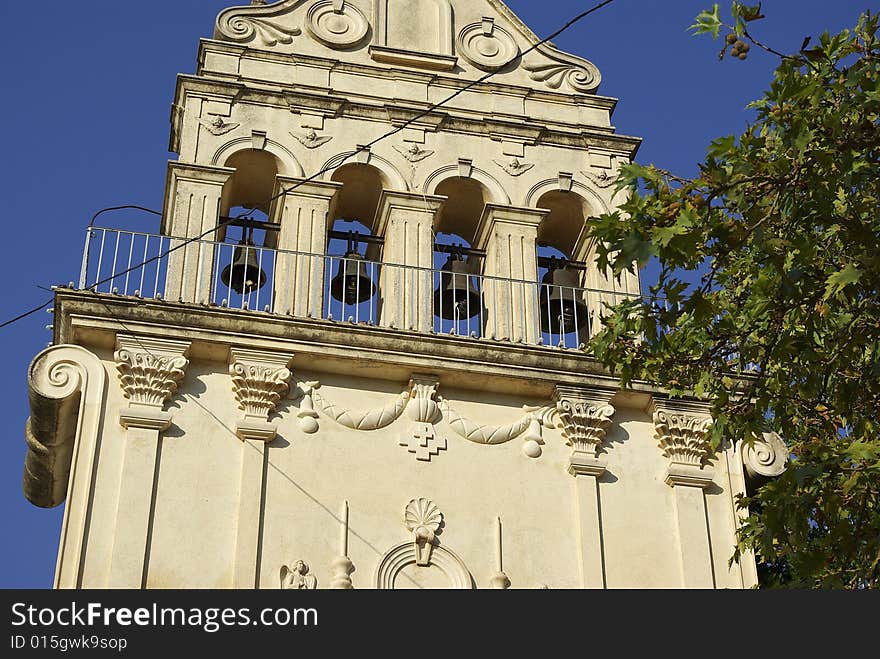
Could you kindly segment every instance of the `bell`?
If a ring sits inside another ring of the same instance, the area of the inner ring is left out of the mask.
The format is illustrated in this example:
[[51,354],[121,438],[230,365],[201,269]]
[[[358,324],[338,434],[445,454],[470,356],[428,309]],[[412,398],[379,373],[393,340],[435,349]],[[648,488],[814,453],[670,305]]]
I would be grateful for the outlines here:
[[549,270],[543,277],[539,301],[541,316],[541,328],[542,332],[553,334],[566,334],[576,330],[580,332],[588,326],[588,309],[580,298],[581,292],[579,285],[577,272],[562,267]]
[[368,268],[362,257],[358,252],[351,250],[345,254],[344,260],[340,261],[339,269],[335,277],[331,280],[330,291],[333,298],[348,305],[364,302],[372,297],[375,292],[375,286],[368,272]]
[[234,249],[233,256],[233,262],[224,269],[221,274],[221,281],[240,294],[248,294],[262,287],[266,282],[266,275],[259,266],[257,258],[257,249],[251,240],[242,240]]
[[472,285],[470,268],[468,263],[458,254],[452,254],[441,270],[440,283],[434,294],[434,306],[436,315],[444,319],[453,320],[472,317],[480,312],[480,294]]

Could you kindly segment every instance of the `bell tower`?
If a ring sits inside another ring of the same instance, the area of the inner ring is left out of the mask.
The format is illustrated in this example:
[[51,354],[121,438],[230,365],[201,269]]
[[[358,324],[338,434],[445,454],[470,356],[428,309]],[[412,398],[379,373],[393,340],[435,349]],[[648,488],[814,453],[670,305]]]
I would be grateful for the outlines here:
[[89,226],[78,285],[56,290],[54,345],[36,356],[27,375],[31,402],[23,492],[38,507],[66,505],[55,582],[58,588],[513,588],[752,587],[758,578],[750,555],[728,568],[739,514],[733,503],[750,478],[774,475],[786,453],[775,437],[758,451],[709,448],[710,419],[705,401],[672,398],[644,383],[626,391],[586,352],[605,305],[640,296],[639,276],[612,277],[596,268],[586,231],[592,218],[616,207],[627,195],[613,185],[619,168],[633,159],[641,140],[616,133],[610,119],[617,100],[598,95],[600,73],[591,62],[542,42],[501,0],[257,0],[219,13],[212,38],[199,42],[197,73],[177,77],[162,220],[153,234]]

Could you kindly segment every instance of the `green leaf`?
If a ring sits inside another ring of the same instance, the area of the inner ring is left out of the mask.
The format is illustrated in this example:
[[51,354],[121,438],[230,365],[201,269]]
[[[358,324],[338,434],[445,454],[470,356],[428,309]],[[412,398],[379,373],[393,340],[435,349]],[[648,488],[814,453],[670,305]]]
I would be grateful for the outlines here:
[[848,263],[846,267],[839,271],[834,273],[827,278],[825,293],[823,299],[827,299],[835,295],[844,289],[848,285],[856,283],[860,280],[862,274],[858,267]]
[[696,16],[695,23],[688,28],[696,35],[710,33],[714,38],[718,38],[722,23],[719,14],[719,6],[716,2],[711,11],[705,10]]

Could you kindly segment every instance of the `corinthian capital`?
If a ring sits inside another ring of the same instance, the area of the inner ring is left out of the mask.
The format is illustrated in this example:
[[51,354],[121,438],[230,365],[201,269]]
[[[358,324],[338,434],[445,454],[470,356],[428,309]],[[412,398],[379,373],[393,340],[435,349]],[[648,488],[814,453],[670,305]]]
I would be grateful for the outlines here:
[[262,351],[234,348],[230,348],[229,371],[232,381],[234,394],[244,418],[237,423],[237,433],[240,438],[270,441],[275,438],[277,431],[274,425],[268,423],[268,415],[274,411],[278,403],[289,391],[289,381],[292,375],[288,367],[293,358],[292,353]]
[[598,476],[605,472],[605,466],[597,460],[597,452],[605,439],[607,431],[611,424],[616,409],[609,403],[614,391],[592,388],[581,388],[557,386],[555,394],[557,416],[562,435],[573,449],[568,471],[573,475],[586,474]]
[[163,411],[164,405],[177,389],[179,381],[183,378],[188,362],[187,355],[190,342],[125,335],[118,335],[114,357],[124,395],[130,402],[129,410],[120,411],[120,423],[126,427],[138,427],[164,430],[170,425],[171,415]]
[[662,452],[670,461],[666,482],[670,485],[687,485],[706,487],[711,483],[712,471],[703,467],[711,452],[709,434],[713,421],[705,404],[676,400],[655,400],[653,418],[656,435]]

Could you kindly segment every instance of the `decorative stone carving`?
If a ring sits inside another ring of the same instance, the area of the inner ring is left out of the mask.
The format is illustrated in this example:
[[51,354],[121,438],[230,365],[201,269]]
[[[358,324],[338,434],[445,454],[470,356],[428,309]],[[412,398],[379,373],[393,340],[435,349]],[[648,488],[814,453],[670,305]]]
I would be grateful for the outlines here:
[[439,404],[440,408],[446,416],[449,426],[460,436],[469,441],[480,444],[493,445],[505,443],[524,435],[523,453],[529,457],[535,458],[540,456],[542,452],[541,446],[544,442],[542,436],[542,420],[552,408],[523,406],[526,416],[513,423],[501,426],[481,425],[460,415],[452,409],[448,401],[441,397]]
[[465,26],[459,33],[457,40],[457,46],[460,53],[465,59],[475,66],[486,71],[497,71],[516,59],[520,51],[515,39],[509,32],[495,23],[495,19],[490,17],[484,17],[481,22],[476,22]]
[[615,184],[617,177],[611,175],[605,170],[600,171],[598,174],[581,170],[580,173],[598,187],[604,189],[608,188]]
[[495,567],[496,571],[490,580],[490,584],[493,589],[508,589],[512,583],[503,569],[502,523],[500,517],[495,517],[495,542],[494,546],[495,554]]
[[225,10],[218,15],[215,33],[215,38],[224,38],[233,42],[244,43],[254,42],[270,48],[280,44],[291,44],[294,38],[302,33],[301,27],[284,24],[290,17],[289,9],[296,0],[285,0],[268,6],[263,3],[254,4],[250,7],[236,7]]
[[384,428],[398,419],[406,408],[410,398],[410,390],[405,391],[400,394],[391,402],[380,408],[364,411],[351,410],[337,405],[326,400],[318,392],[319,383],[307,383],[313,385],[304,400],[310,399],[309,406],[313,401],[320,411],[344,427],[356,430],[372,431]]
[[309,573],[310,569],[308,564],[301,560],[297,560],[292,570],[286,565],[282,566],[280,573],[281,589],[317,589],[317,580],[315,576]]
[[789,452],[782,439],[776,432],[764,433],[762,439],[756,439],[751,445],[744,443],[742,447],[742,460],[748,474],[753,480],[762,481],[780,476],[785,470]]
[[551,61],[534,61],[523,65],[524,69],[529,72],[531,78],[536,81],[542,82],[550,89],[557,90],[565,86],[575,93],[594,94],[601,81],[601,75],[597,68],[591,62],[576,56],[563,52],[548,44],[544,44],[537,47],[536,51]]
[[665,480],[671,486],[681,485],[705,488],[712,483],[712,469],[704,469],[704,463],[710,454],[710,442],[708,433],[712,425],[712,419],[706,415],[704,406],[683,401],[668,401],[655,402],[653,417],[656,435],[662,452],[670,461]]
[[341,512],[340,523],[340,555],[332,562],[331,566],[333,573],[333,579],[331,583],[331,589],[353,589],[353,584],[349,575],[356,569],[348,556],[349,507],[348,501],[344,501]]
[[277,353],[234,348],[230,348],[229,371],[232,381],[234,394],[240,408],[244,413],[244,418],[238,422],[236,429],[239,438],[266,441],[272,441],[278,432],[275,426],[267,422],[269,414],[274,411],[280,399],[288,393],[291,374],[287,367],[294,356],[288,353]]
[[222,117],[218,115],[212,119],[208,118],[203,118],[199,119],[199,123],[207,129],[213,136],[221,136],[234,130],[240,126],[240,123],[233,123],[235,122],[226,123]]
[[700,417],[684,414],[674,414],[661,410],[656,410],[653,416],[657,437],[664,455],[673,462],[686,465],[701,466],[709,453],[709,445],[708,432],[712,424],[711,418]]
[[609,402],[614,392],[595,389],[558,386],[555,394],[557,427],[561,429],[563,437],[573,450],[569,462],[569,473],[573,475],[584,475],[601,476],[605,471],[605,466],[597,459],[597,452],[604,441],[616,409]]
[[514,157],[512,160],[506,163],[497,160],[493,161],[506,172],[513,177],[517,177],[527,172],[533,168],[535,164],[521,162],[519,159]]
[[407,530],[413,534],[413,538],[417,565],[422,566],[430,565],[431,554],[436,540],[436,535],[440,534],[443,523],[443,514],[434,502],[427,498],[411,499],[405,508],[404,521]]
[[344,48],[353,46],[363,40],[367,35],[370,27],[367,19],[355,5],[344,0],[319,0],[310,7],[306,16],[306,27],[310,34],[318,41],[332,48]]
[[296,385],[301,397],[300,404],[300,409],[297,415],[299,427],[305,434],[313,434],[320,428],[317,420],[318,416],[314,409],[313,396],[314,391],[320,384],[316,381],[311,382],[302,382]]
[[313,149],[321,146],[331,141],[334,137],[330,136],[318,136],[313,128],[303,135],[298,134],[291,131],[290,134],[308,149]]
[[400,437],[399,444],[406,447],[410,453],[414,453],[418,461],[430,461],[432,456],[438,455],[440,450],[447,450],[447,441],[445,437],[435,432],[434,425],[442,416],[435,398],[439,381],[434,376],[420,376],[414,375],[410,381],[410,399],[406,407],[406,413],[412,421],[408,429]]
[[434,154],[434,150],[428,150],[422,149],[417,143],[413,143],[407,148],[395,145],[394,144],[394,149],[399,153],[407,160],[411,163],[417,163],[429,157]]
[[136,427],[159,430],[167,429],[171,421],[171,415],[162,411],[165,403],[177,389],[178,383],[183,377],[188,363],[186,356],[190,343],[186,341],[177,341],[127,335],[118,335],[114,357],[124,395],[130,402],[130,408],[120,411],[120,423],[125,427]]

